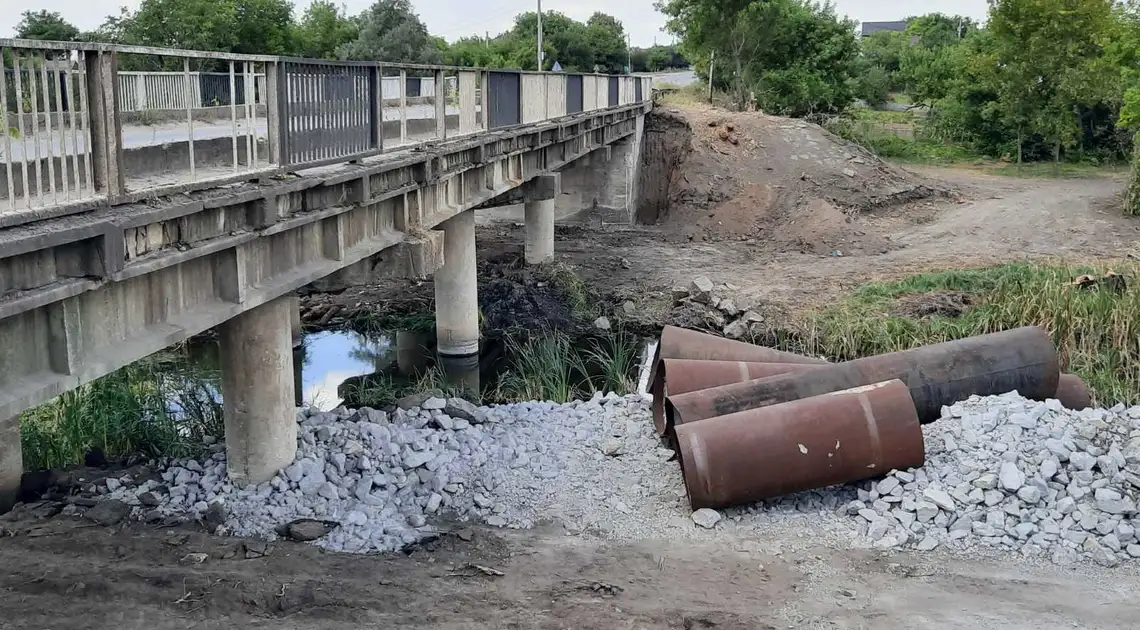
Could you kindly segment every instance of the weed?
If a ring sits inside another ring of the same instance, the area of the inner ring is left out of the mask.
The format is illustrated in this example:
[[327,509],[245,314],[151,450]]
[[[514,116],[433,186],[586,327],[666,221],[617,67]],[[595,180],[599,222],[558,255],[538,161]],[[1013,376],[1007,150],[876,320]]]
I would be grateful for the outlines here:
[[150,457],[193,455],[202,447],[204,436],[221,437],[223,431],[222,408],[215,393],[218,389],[216,381],[202,374],[168,370],[169,365],[160,358],[141,361],[69,392],[46,404],[21,415],[22,446],[25,468],[31,470],[81,465],[89,451],[99,448],[109,460],[119,460],[138,454]]
[[[1099,404],[1140,403],[1140,316],[1140,286],[1133,285],[1119,291],[1083,289],[1073,286],[1072,279],[1084,274],[1100,277],[1108,270],[1101,268],[1014,264],[994,268],[920,275],[895,282],[870,284],[838,305],[810,315],[791,328],[762,340],[786,349],[826,356],[835,360],[846,360],[1030,325],[1041,326],[1050,333],[1057,346],[1064,369],[1085,378]],[[960,291],[974,295],[974,305],[958,317],[936,316],[918,319],[891,313],[899,297],[929,293],[937,291]],[[1114,269],[1130,279],[1138,278],[1139,265]]]
[[564,403],[574,399],[582,390],[592,389],[585,367],[580,356],[575,351],[568,335],[560,332],[554,332],[533,337],[521,342],[513,338],[508,338],[507,351],[511,357],[511,366],[500,378],[496,399],[516,401],[537,400]]
[[637,342],[620,331],[600,339],[591,339],[588,348],[584,350],[584,360],[594,376],[595,390],[625,394],[636,390],[637,385],[635,381],[640,361]]

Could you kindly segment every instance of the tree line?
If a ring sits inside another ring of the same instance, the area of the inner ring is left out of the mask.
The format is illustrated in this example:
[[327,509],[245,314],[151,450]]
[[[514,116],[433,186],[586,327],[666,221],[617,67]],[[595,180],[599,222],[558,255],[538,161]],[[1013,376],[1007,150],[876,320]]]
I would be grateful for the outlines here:
[[[135,12],[124,8],[119,15],[110,16],[93,32],[82,32],[54,11],[25,11],[15,34],[21,38],[66,41],[90,41],[253,54],[293,55],[307,58],[381,61],[537,70],[537,13],[529,12],[518,15],[512,28],[493,37],[465,37],[452,42],[431,34],[408,0],[379,0],[356,16],[329,0],[315,0],[297,17],[289,0],[143,0]],[[646,49],[629,48],[624,25],[609,14],[596,12],[584,23],[552,11],[543,13],[544,70],[551,70],[556,62],[564,71],[617,73],[661,70],[689,65],[672,47],[656,46]]]

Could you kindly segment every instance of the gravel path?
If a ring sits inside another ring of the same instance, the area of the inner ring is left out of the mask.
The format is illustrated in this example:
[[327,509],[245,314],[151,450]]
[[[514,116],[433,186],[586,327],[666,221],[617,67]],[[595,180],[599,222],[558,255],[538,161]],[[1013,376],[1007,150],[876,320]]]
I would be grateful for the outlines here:
[[108,494],[135,507],[136,516],[187,515],[217,523],[219,533],[275,539],[284,524],[301,517],[340,524],[314,543],[329,549],[353,552],[391,551],[436,533],[441,524],[458,520],[516,529],[557,522],[569,533],[622,541],[657,540],[723,541],[745,550],[776,534],[790,542],[788,549],[822,544],[847,549],[908,549],[988,556],[1014,553],[1060,566],[1089,561],[1111,567],[1140,556],[1134,521],[1140,489],[1140,408],[1070,412],[1054,401],[1039,403],[1012,394],[971,400],[944,409],[943,419],[924,428],[928,460],[921,470],[895,471],[880,479],[796,495],[724,511],[690,511],[674,454],[655,438],[645,396],[611,396],[563,405],[535,402],[479,409],[458,399],[423,398],[418,406],[388,414],[374,410],[298,411],[299,445],[296,462],[267,484],[239,490],[226,483],[222,449],[206,461],[182,461],[168,468],[160,481],[109,489]]

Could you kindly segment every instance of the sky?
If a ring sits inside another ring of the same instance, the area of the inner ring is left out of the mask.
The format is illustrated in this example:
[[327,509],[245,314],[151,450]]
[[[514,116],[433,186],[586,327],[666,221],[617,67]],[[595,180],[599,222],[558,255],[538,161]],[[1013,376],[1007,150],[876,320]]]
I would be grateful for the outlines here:
[[[517,13],[536,9],[536,0],[411,0],[431,32],[451,41],[464,36],[489,32],[493,35],[508,29]],[[624,0],[620,2],[601,0],[544,0],[543,11],[557,11],[583,21],[596,11],[606,12],[621,20],[630,35],[634,46],[647,46],[655,43],[668,43],[672,38],[662,30],[666,19],[653,8],[653,0]],[[118,14],[120,5],[137,8],[139,0],[0,0],[0,36],[11,37],[23,11],[44,9],[58,12],[82,30],[91,30],[99,26],[107,15]],[[986,15],[986,0],[914,0],[904,3],[893,0],[833,0],[838,12],[860,21],[885,21],[902,19],[907,16],[935,12],[966,15],[980,21]],[[371,4],[371,0],[342,0],[351,15],[357,13]],[[299,15],[311,0],[294,0]]]

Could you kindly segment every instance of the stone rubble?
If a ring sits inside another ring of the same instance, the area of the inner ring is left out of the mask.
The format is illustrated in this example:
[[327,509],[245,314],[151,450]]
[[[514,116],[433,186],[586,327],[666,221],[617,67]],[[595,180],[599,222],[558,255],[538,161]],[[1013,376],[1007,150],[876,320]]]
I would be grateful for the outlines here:
[[986,548],[1013,551],[1023,555],[1047,557],[1057,564],[1067,565],[1083,558],[1108,567],[1140,556],[1138,500],[1140,496],[1140,407],[1069,411],[1057,401],[1034,402],[1009,394],[969,400],[943,409],[943,419],[924,427],[927,461],[921,469],[893,471],[883,479],[858,485],[857,498],[842,509],[862,521],[857,530],[864,542],[881,549],[911,547],[924,551],[940,548],[961,551]]
[[339,524],[313,543],[330,549],[354,552],[395,550],[434,534],[449,521],[475,521],[498,527],[527,528],[542,522],[560,522],[570,534],[593,534],[615,539],[734,537],[758,541],[780,523],[811,527],[815,543],[862,548],[989,554],[1012,553],[1065,565],[1086,560],[1110,567],[1140,557],[1140,407],[1069,411],[1054,400],[1036,403],[1014,394],[968,400],[943,409],[943,419],[923,427],[927,452],[926,466],[847,486],[823,489],[719,511],[689,509],[676,457],[654,434],[645,395],[611,396],[565,405],[538,402],[480,408],[463,401],[424,397],[390,414],[372,409],[298,412],[298,459],[270,482],[253,488],[235,489],[226,480],[222,444],[204,461],[180,460],[163,471],[161,480],[134,485],[111,482],[105,492],[117,507],[149,520],[186,516],[217,525],[218,532],[273,540],[298,518]]
[[[392,551],[436,533],[434,519],[481,520],[492,526],[522,528],[533,526],[544,508],[564,511],[563,519],[574,521],[574,511],[598,505],[603,499],[566,486],[591,483],[577,471],[588,471],[590,460],[621,459],[623,450],[637,445],[654,463],[668,469],[649,422],[647,401],[637,395],[622,397],[612,395],[567,404],[527,403],[481,408],[459,399],[423,398],[418,406],[387,413],[373,409],[321,411],[298,409],[298,448],[295,461],[268,483],[237,489],[228,482],[223,445],[213,447],[214,454],[204,461],[184,460],[167,467],[160,480],[129,487],[113,482],[106,487],[107,497],[133,507],[135,516],[154,521],[170,516],[187,516],[200,520],[220,506],[226,511],[218,532],[274,540],[283,526],[297,519],[316,519],[341,523],[316,544],[330,549],[353,552]],[[568,461],[574,464],[575,472],[567,473]]]

